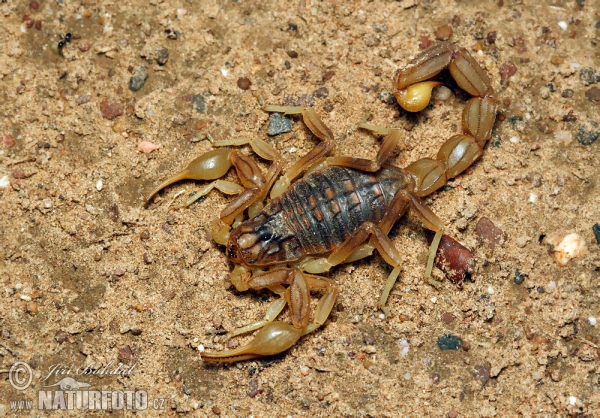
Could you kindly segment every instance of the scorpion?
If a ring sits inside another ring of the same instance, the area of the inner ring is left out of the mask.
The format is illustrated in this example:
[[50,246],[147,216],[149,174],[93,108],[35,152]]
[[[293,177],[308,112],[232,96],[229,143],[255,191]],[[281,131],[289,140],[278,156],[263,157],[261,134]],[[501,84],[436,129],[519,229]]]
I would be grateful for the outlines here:
[[[403,169],[386,163],[394,151],[402,135],[399,129],[387,129],[365,122],[359,126],[385,138],[374,160],[342,156],[326,156],[334,149],[334,135],[312,107],[262,105],[265,111],[301,116],[305,125],[321,142],[282,174],[281,156],[275,148],[260,138],[237,138],[213,142],[216,148],[191,161],[186,168],[157,186],[150,194],[147,201],[164,187],[183,179],[213,180],[177,208],[189,205],[215,188],[226,194],[237,195],[222,211],[211,227],[214,242],[226,246],[227,256],[234,266],[229,278],[238,291],[268,289],[280,297],[269,305],[264,320],[230,331],[224,339],[259,329],[250,342],[235,349],[200,354],[205,361],[234,362],[278,354],[288,349],[302,337],[323,325],[332,311],[339,289],[335,281],[318,275],[328,272],[332,267],[364,258],[372,254],[375,249],[392,268],[378,303],[384,314],[390,315],[385,302],[401,271],[402,258],[388,236],[392,227],[410,208],[425,227],[435,233],[430,248],[424,278],[429,281],[438,246],[444,230],[444,224],[422,200],[472,165],[483,153],[483,149],[492,132],[498,104],[490,79],[466,49],[445,41],[433,46],[414,58],[408,67],[397,71],[393,81],[393,93],[401,107],[410,112],[419,112],[429,104],[433,88],[443,83],[429,80],[447,68],[459,87],[471,95],[462,114],[462,132],[446,140],[435,157],[419,159]],[[249,145],[256,154],[271,163],[265,175],[252,158],[235,149],[220,147]],[[220,179],[233,165],[242,185]],[[275,320],[287,305],[289,309],[292,324]],[[311,315],[311,290],[323,293]],[[270,190],[270,201],[263,204]]]

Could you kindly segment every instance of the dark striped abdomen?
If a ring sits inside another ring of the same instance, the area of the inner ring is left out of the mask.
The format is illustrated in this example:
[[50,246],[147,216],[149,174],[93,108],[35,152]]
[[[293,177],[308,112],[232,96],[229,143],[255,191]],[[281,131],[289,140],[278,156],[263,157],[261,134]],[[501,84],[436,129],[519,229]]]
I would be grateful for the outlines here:
[[405,184],[404,176],[399,170],[383,169],[376,173],[368,173],[342,167],[335,166],[314,173],[294,183],[281,197],[279,203],[289,226],[295,233],[300,244],[309,255],[327,254],[346,240],[365,222],[379,223],[398,188]]

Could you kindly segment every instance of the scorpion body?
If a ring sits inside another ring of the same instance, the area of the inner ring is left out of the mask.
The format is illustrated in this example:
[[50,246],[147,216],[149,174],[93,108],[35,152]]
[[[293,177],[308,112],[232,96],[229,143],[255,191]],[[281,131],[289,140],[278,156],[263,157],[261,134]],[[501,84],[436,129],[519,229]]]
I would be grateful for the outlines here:
[[369,173],[345,167],[333,166],[312,173],[292,184],[283,195],[273,200],[255,217],[243,222],[231,232],[227,250],[228,256],[234,263],[242,263],[256,267],[264,267],[286,263],[292,264],[302,260],[307,256],[322,256],[330,253],[346,241],[366,222],[379,223],[396,194],[407,187],[408,183],[407,175],[395,167],[384,168],[375,173]]
[[[402,136],[401,130],[381,128],[365,122],[360,127],[385,136],[375,160],[339,156],[327,157],[334,147],[334,136],[315,111],[310,107],[264,106],[265,111],[302,115],[304,123],[321,142],[282,174],[281,157],[276,149],[260,139],[239,138],[215,142],[215,146],[240,145],[248,144],[260,157],[273,162],[265,175],[250,157],[235,149],[217,148],[195,159],[182,171],[163,182],[150,193],[150,197],[163,188],[182,179],[213,180],[180,207],[187,206],[214,188],[224,193],[238,195],[223,210],[213,226],[213,239],[226,247],[229,260],[235,265],[229,278],[238,291],[266,288],[280,296],[268,309],[265,319],[230,332],[225,339],[259,329],[251,343],[231,351],[202,353],[204,360],[232,362],[276,354],[288,349],[302,336],[320,327],[330,314],[339,290],[335,281],[315,274],[325,273],[335,266],[370,256],[375,249],[393,269],[386,282],[378,305],[387,316],[390,312],[385,306],[390,291],[401,271],[402,258],[388,236],[392,227],[409,209],[434,234],[424,278],[434,284],[430,277],[436,253],[445,225],[420,199],[436,191],[471,165],[483,154],[483,149],[492,132],[498,103],[488,75],[465,49],[446,42],[435,45],[415,58],[409,68],[396,72],[392,91],[399,104],[408,111],[416,112],[424,109],[429,102],[432,89],[442,83],[428,80],[447,67],[458,86],[473,96],[467,102],[462,115],[462,132],[445,141],[435,158],[422,158],[402,169],[387,164]],[[274,320],[287,305],[290,310],[292,325]],[[219,179],[235,167],[241,185]],[[312,291],[324,293],[313,311],[310,302]],[[263,205],[269,191],[271,200]]]

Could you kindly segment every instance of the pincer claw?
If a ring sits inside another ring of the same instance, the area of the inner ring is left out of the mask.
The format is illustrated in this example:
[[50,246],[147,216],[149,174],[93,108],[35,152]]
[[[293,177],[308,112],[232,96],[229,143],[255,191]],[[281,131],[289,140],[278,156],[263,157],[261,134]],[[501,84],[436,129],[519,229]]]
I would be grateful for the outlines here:
[[201,355],[204,361],[219,362],[233,362],[246,360],[278,354],[290,348],[303,335],[303,331],[289,324],[282,322],[271,322],[266,325],[256,334],[255,338],[246,345],[233,350],[221,352],[206,352]]

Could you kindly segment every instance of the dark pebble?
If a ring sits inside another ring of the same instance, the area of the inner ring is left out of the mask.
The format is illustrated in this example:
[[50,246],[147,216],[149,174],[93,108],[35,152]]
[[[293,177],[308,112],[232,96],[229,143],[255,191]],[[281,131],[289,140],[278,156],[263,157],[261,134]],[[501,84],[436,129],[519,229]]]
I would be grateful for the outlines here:
[[278,113],[271,114],[271,116],[268,128],[268,136],[274,136],[282,133],[291,132],[292,130],[292,125],[291,118],[287,115],[282,115]]
[[597,73],[594,69],[590,67],[585,67],[587,68],[583,68],[580,72],[580,79],[583,83],[586,86],[597,82],[600,81],[600,72]]
[[397,103],[396,99],[392,93],[388,91],[384,91],[384,92],[379,93],[378,98],[384,103],[389,105],[393,105]]
[[455,320],[454,315],[450,312],[445,312],[442,316],[442,320],[445,324],[449,324]]
[[600,224],[596,223],[597,224],[594,224],[592,228],[597,244],[600,245]]
[[538,293],[543,294],[545,293],[545,289],[543,287],[539,286],[537,289]]
[[36,20],[34,26],[35,24],[35,29],[40,30],[41,30],[42,26],[42,22],[40,20]]
[[454,335],[450,334],[446,334],[438,337],[437,342],[438,347],[443,351],[448,350],[458,350],[462,345],[462,340],[458,337]]
[[237,85],[240,89],[244,90],[248,90],[252,84],[249,78],[245,77],[242,77],[237,80]]
[[493,249],[498,245],[502,244],[506,239],[506,234],[500,228],[496,227],[492,221],[486,217],[482,217],[478,222],[476,226],[475,232],[479,239],[479,241],[491,249]]
[[158,64],[162,66],[166,64],[168,60],[169,56],[169,54],[167,48],[163,47],[156,50],[156,59]]
[[30,4],[30,8],[34,10],[38,10],[39,8],[39,3],[35,1],[32,1]]
[[259,392],[258,387],[258,383],[256,378],[254,378],[250,380],[248,395],[249,397],[254,398]]
[[296,51],[290,50],[292,51],[287,51],[287,55],[291,58],[298,58],[298,53]]
[[201,94],[198,94],[194,95],[191,101],[196,110],[201,113],[205,113],[206,111],[206,104],[205,97]]
[[537,122],[537,130],[545,134],[549,134],[553,133],[553,130],[551,126],[545,121],[542,120]]
[[421,36],[419,39],[419,48],[423,50],[428,48],[431,44],[432,43],[430,39],[429,38],[425,36]]
[[526,277],[526,276],[521,273],[519,269],[516,269],[513,279],[515,284],[520,285],[523,283]]
[[298,26],[296,24],[292,23],[288,23],[288,30],[295,31],[297,31],[298,30]]
[[66,333],[61,331],[62,332],[58,332],[55,336],[55,338],[58,343],[64,343],[68,337]]
[[600,134],[598,130],[598,123],[590,120],[589,122],[593,129],[589,131],[582,127],[580,127],[576,135],[576,140],[585,146],[588,146],[595,142]]
[[596,103],[600,102],[600,88],[596,87],[591,88],[585,92],[585,96],[589,101],[596,102]]
[[375,343],[375,339],[373,335],[371,334],[365,334],[363,337],[364,343],[368,345],[372,345]]
[[105,100],[100,103],[100,110],[104,118],[111,120],[123,114],[123,108],[120,102],[115,102],[109,104],[107,100]]
[[132,76],[129,83],[129,89],[132,91],[139,91],[144,85],[148,77],[148,74],[144,66],[140,66],[133,70]]
[[515,65],[509,62],[505,62],[501,67],[499,71],[501,79],[504,80],[509,78],[517,72],[517,69]]
[[434,34],[437,40],[444,41],[448,40],[453,34],[453,31],[451,26],[449,25],[445,25],[440,27],[434,32]]
[[286,68],[287,69],[291,69],[291,65],[289,61],[286,60],[284,63],[284,64]]
[[494,44],[497,38],[497,32],[495,31],[493,31],[488,33],[486,39],[489,45],[490,44]]
[[565,89],[561,94],[563,98],[570,98],[574,95],[574,91],[571,89]]
[[325,82],[332,78],[335,73],[335,71],[330,70],[326,72],[325,73],[322,77],[322,81]]
[[329,94],[329,92],[327,88],[325,87],[320,87],[320,88],[316,90],[312,93],[315,97],[320,98],[326,98]]
[[488,366],[478,365],[480,366],[475,366],[473,373],[473,375],[475,380],[480,382],[483,387],[489,380],[490,378],[490,369]]

